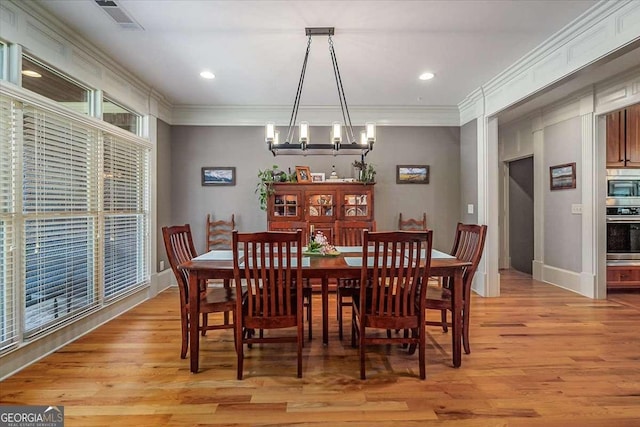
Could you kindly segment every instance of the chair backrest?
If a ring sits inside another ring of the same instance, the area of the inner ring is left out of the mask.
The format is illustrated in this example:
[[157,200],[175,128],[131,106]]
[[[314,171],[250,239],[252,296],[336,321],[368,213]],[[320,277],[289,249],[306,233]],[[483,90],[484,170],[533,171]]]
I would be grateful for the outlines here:
[[361,307],[369,307],[370,311],[364,314],[381,318],[379,322],[390,321],[390,324],[372,323],[367,326],[402,329],[416,327],[415,318],[412,324],[393,323],[393,318],[415,317],[424,312],[427,286],[431,264],[432,230],[419,231],[364,232],[361,283],[367,283],[367,286],[361,286]]
[[464,285],[464,299],[468,298],[470,291],[472,280],[482,255],[488,226],[484,225],[467,224],[459,223],[457,225],[453,248],[450,254],[461,260],[467,261],[473,264],[466,268],[463,275]]
[[363,230],[371,231],[372,232],[376,230],[376,225],[375,221],[336,221],[335,230],[335,235],[337,238],[337,244],[344,246],[360,246],[363,242]]
[[195,249],[189,224],[184,225],[163,227],[162,230],[165,247],[170,265],[177,281],[180,292],[181,306],[184,307],[189,302],[188,293],[188,272],[178,268],[179,265],[190,260],[198,255]]
[[239,233],[234,230],[232,234],[232,245],[234,256],[234,275],[236,284],[246,283],[246,304],[242,315],[246,318],[252,318],[256,327],[273,328],[278,324],[276,318],[289,318],[283,321],[282,325],[288,324],[299,316],[302,320],[302,250],[301,231],[291,232],[275,232]]
[[269,231],[290,232],[295,232],[299,229],[302,230],[302,239],[303,245],[308,242],[307,237],[307,223],[302,221],[273,221],[269,223]]
[[399,215],[398,230],[403,230],[407,231],[416,230],[427,230],[426,213],[423,213],[422,219],[417,219],[411,218],[403,219],[403,215],[401,212]]
[[207,216],[207,251],[215,249],[231,249],[231,233],[235,228],[235,215],[232,213],[230,221],[220,220],[214,221],[209,213]]

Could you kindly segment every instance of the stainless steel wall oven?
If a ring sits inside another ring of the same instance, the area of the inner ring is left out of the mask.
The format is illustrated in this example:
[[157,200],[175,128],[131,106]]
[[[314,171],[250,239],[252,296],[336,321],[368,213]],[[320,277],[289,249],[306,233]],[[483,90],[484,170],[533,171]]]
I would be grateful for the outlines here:
[[607,207],[607,260],[610,261],[616,260],[615,264],[620,264],[625,262],[640,265],[640,206],[628,207]]

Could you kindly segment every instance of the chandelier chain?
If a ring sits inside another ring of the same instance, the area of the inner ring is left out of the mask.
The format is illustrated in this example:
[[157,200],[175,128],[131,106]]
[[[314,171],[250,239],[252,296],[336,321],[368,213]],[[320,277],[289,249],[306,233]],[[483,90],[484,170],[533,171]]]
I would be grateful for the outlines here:
[[292,142],[293,138],[294,129],[301,97],[308,59],[310,51],[312,37],[309,34],[308,41],[300,77],[293,108],[291,115],[287,133],[286,143]]
[[333,68],[339,97],[341,111],[347,132],[347,137],[351,143],[355,143],[355,137],[349,112],[346,97],[343,86],[333,42],[332,37],[328,36],[329,49],[330,51]]

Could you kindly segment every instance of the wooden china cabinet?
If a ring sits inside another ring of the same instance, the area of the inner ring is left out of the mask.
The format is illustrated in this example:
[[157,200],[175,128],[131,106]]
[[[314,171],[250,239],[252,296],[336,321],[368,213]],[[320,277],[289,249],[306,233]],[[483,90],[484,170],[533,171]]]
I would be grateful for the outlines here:
[[287,224],[291,224],[291,230],[299,227],[303,229],[303,238],[306,242],[311,232],[322,231],[333,245],[338,245],[342,244],[337,239],[340,227],[350,221],[374,221],[374,184],[321,182],[323,183],[277,183],[273,185],[275,192],[268,198],[267,209],[268,230],[279,230],[288,229]]

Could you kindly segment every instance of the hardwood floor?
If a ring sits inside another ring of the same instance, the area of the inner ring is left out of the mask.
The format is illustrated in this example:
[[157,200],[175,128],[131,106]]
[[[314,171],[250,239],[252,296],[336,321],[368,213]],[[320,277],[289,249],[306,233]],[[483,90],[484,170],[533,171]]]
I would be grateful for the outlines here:
[[[245,352],[245,380],[236,381],[236,363],[232,331],[211,331],[201,342],[200,374],[189,374],[189,359],[179,359],[180,340],[177,290],[171,289],[0,383],[1,404],[65,405],[66,426],[264,425],[443,426],[640,426],[640,294],[617,294],[607,301],[591,300],[512,272],[502,272],[501,298],[472,298],[471,329],[471,355],[464,355],[461,369],[451,368],[450,336],[435,327],[428,328],[427,381],[418,379],[417,355],[407,356],[400,347],[372,347],[367,354],[367,380],[360,381],[357,350],[350,347],[349,331],[343,342],[338,341],[334,311],[330,318],[331,337],[328,348],[321,344],[320,296],[314,300],[314,341],[304,344],[303,379],[296,379],[295,345],[256,346]],[[335,311],[335,300],[328,305]]]

